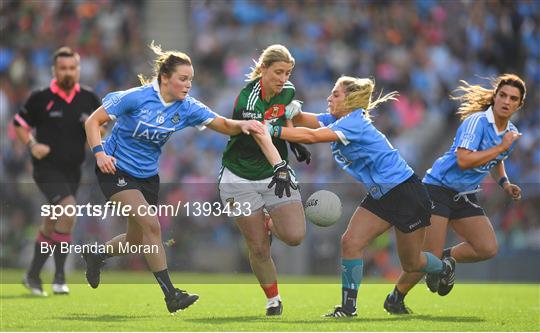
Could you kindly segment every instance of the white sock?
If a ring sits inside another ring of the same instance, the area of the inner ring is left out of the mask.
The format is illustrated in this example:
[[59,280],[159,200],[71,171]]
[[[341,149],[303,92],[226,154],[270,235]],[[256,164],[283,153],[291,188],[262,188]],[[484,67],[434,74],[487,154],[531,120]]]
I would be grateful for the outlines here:
[[267,305],[267,307],[275,305],[277,302],[281,301],[280,295],[278,294],[277,296],[270,298],[268,298]]

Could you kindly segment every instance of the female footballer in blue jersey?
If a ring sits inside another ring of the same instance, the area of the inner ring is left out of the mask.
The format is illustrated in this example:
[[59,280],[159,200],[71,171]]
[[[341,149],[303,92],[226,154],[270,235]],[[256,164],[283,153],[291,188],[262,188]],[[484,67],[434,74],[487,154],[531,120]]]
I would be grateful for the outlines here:
[[453,280],[454,264],[453,259],[449,258],[442,261],[431,253],[421,251],[425,233],[425,227],[429,225],[431,202],[425,187],[404,160],[388,141],[384,135],[375,128],[370,119],[370,111],[384,101],[395,99],[396,93],[391,93],[372,101],[372,94],[375,85],[372,80],[344,76],[338,79],[330,95],[327,99],[329,113],[317,115],[302,112],[298,109],[290,108],[288,117],[292,118],[295,126],[305,126],[292,128],[273,126],[268,127],[271,136],[294,142],[309,143],[330,142],[334,157],[339,166],[365,185],[369,192],[351,218],[347,229],[341,238],[342,272],[342,304],[336,307],[327,317],[350,317],[356,315],[356,304],[357,292],[363,276],[363,249],[375,238],[393,226],[395,227],[398,253],[403,269],[408,272],[426,272],[439,275],[442,280]]
[[[107,199],[130,207],[127,232],[112,239],[105,245],[114,249],[112,253],[86,253],[82,256],[86,262],[86,279],[93,288],[97,288],[100,281],[100,271],[105,259],[111,256],[122,255],[121,250],[127,243],[136,245],[143,244],[159,250],[144,255],[149,267],[154,274],[165,296],[166,306],[171,313],[187,308],[197,300],[198,296],[175,288],[170,280],[167,268],[166,256],[162,243],[160,225],[157,217],[144,214],[149,205],[157,205],[159,187],[158,162],[161,152],[161,148],[172,134],[189,126],[198,127],[201,131],[206,126],[216,131],[229,135],[235,135],[241,133],[265,133],[263,125],[256,121],[241,121],[226,119],[214,113],[202,103],[187,94],[191,88],[194,72],[190,58],[186,54],[176,51],[163,52],[160,47],[152,43],[150,47],[157,55],[154,66],[155,78],[149,83],[141,74],[139,77],[143,85],[129,90],[110,93],[103,99],[103,105],[96,110],[85,123],[88,141],[95,155],[97,163],[96,172],[100,186]],[[100,125],[116,118],[116,124],[102,147],[99,129]],[[261,142],[278,154],[270,139]]]
[[[492,81],[492,90],[463,81],[456,91],[463,94],[452,98],[461,102],[458,113],[462,121],[450,150],[437,160],[427,172],[423,180],[427,187],[434,204],[431,219],[431,226],[427,229],[424,249],[444,258],[452,256],[459,263],[470,263],[486,260],[496,255],[498,248],[495,232],[483,209],[479,206],[475,193],[480,191],[479,184],[490,171],[492,176],[510,197],[518,201],[521,197],[521,190],[517,185],[510,183],[506,174],[504,161],[513,149],[516,141],[521,135],[510,119],[523,105],[526,94],[525,82],[515,74],[505,74]],[[404,297],[422,277],[423,273],[403,273],[400,277],[393,292],[387,296],[384,306],[388,312],[396,314],[407,314],[411,312],[404,304]],[[427,274],[426,282],[430,290],[443,296],[449,293],[453,286],[433,275]],[[448,224],[465,241],[443,251]]]

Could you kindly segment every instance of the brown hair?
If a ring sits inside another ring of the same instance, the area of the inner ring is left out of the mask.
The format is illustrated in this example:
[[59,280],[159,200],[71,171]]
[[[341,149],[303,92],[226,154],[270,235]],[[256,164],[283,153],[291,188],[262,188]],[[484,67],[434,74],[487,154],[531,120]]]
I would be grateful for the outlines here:
[[495,79],[491,79],[490,82],[493,89],[488,89],[478,85],[472,85],[463,80],[460,80],[461,85],[454,90],[454,93],[464,93],[458,96],[450,96],[451,99],[459,101],[460,103],[457,113],[460,117],[460,120],[464,120],[472,114],[483,111],[493,104],[495,95],[496,95],[501,87],[508,85],[518,88],[521,94],[520,105],[523,105],[526,95],[526,87],[524,81],[518,76],[514,74],[503,74]]
[[161,46],[159,45],[155,45],[153,40],[149,46],[149,48],[158,56],[154,61],[154,76],[150,79],[146,79],[142,73],[138,75],[139,80],[143,85],[151,83],[151,81],[157,78],[158,83],[161,84],[161,75],[165,75],[166,77],[170,77],[178,65],[192,65],[190,57],[186,54],[182,52],[173,50],[174,51],[162,51]]
[[359,78],[347,76],[341,76],[336,83],[342,86],[345,94],[344,107],[348,112],[361,108],[365,110],[365,116],[370,119],[370,111],[382,103],[389,100],[396,100],[398,93],[394,91],[383,96],[382,91],[374,101],[371,100],[375,85],[374,80],[367,78]]
[[57,64],[56,63],[57,58],[62,57],[75,57],[78,63],[79,61],[80,63],[80,55],[69,47],[68,46],[64,46],[59,48],[54,52],[53,57],[53,65]]
[[262,73],[262,66],[270,67],[273,63],[283,61],[281,62],[291,63],[294,68],[295,61],[288,49],[284,46],[280,44],[274,44],[267,47],[261,54],[257,62],[254,59],[255,67],[250,68],[252,71],[245,76],[251,81],[261,77]]

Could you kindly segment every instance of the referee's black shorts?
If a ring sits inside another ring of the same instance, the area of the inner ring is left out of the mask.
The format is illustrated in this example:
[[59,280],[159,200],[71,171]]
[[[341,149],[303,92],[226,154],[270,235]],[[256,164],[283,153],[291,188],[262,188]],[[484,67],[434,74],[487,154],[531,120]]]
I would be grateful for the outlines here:
[[158,197],[160,181],[158,174],[147,178],[137,178],[117,168],[115,174],[103,174],[96,164],[95,172],[101,189],[107,200],[110,200],[111,196],[122,191],[132,189],[139,190],[143,195],[146,201],[151,205],[158,205]]
[[485,212],[482,207],[478,203],[478,199],[474,193],[465,195],[467,199],[463,196],[458,196],[458,192],[455,191],[446,187],[430,184],[426,184],[430,196],[434,204],[432,211],[433,215],[441,216],[452,220],[476,216],[485,216]]
[[45,195],[49,204],[57,205],[57,204],[70,195],[75,196],[80,183],[81,173],[80,166],[68,167],[59,167],[51,165],[34,165],[33,172],[33,178],[41,192]]
[[369,194],[365,197],[360,206],[366,209],[394,226],[403,233],[410,233],[420,228],[425,227],[430,225],[431,209],[431,201],[427,189],[421,181],[416,175],[412,175],[409,179],[398,185],[377,200]]

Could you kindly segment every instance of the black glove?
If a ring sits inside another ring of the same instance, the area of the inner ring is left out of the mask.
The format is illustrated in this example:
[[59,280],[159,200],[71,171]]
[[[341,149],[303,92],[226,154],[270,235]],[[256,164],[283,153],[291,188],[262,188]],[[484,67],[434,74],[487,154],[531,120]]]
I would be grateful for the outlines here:
[[272,188],[275,184],[275,195],[282,199],[284,190],[287,197],[291,197],[291,188],[295,190],[298,188],[292,179],[291,175],[292,171],[288,165],[286,161],[282,161],[274,166],[274,174],[268,188]]
[[311,158],[311,154],[309,150],[303,145],[299,143],[289,142],[290,148],[291,150],[295,156],[298,162],[301,162],[306,161],[306,164],[310,165]]

